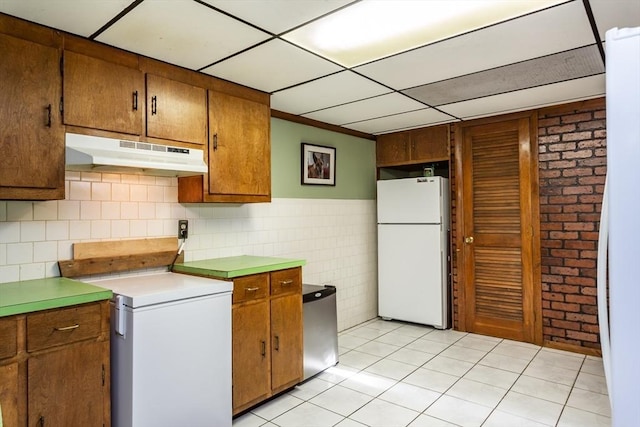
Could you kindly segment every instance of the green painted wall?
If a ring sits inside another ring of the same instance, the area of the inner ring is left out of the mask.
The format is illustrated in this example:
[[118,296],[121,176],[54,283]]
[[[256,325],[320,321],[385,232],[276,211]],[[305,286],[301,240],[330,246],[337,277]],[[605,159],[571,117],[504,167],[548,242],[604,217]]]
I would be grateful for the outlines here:
[[[356,137],[283,120],[272,117],[271,122],[272,181],[272,198],[311,198],[334,199],[375,199],[376,189],[376,168],[375,141]],[[312,185],[301,185],[301,146],[302,142],[333,147],[336,147],[336,186]]]

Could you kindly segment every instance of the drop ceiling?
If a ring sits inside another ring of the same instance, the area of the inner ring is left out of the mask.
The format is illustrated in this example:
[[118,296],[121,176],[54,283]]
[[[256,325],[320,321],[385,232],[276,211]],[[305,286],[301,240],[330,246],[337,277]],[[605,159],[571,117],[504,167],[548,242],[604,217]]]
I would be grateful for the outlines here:
[[[522,110],[603,96],[605,92],[604,64],[606,48],[603,37],[609,28],[640,26],[640,0],[583,0],[542,2],[536,10],[476,28],[465,28],[452,35],[367,62],[358,60],[356,66],[335,60],[299,41],[298,34],[309,34],[324,18],[360,7],[367,1],[329,0],[0,0],[0,12],[51,27],[270,93],[272,109],[370,134],[378,134]],[[397,11],[402,11],[406,2],[395,2]]]

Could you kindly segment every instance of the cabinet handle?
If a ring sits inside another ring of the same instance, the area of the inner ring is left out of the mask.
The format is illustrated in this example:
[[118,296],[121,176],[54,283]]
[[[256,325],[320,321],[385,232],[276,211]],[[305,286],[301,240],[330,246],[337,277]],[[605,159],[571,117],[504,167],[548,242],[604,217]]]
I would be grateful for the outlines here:
[[157,113],[157,96],[153,96],[152,98],[151,107],[152,112],[151,110],[152,115],[156,115]]
[[48,104],[47,108],[46,106],[47,114],[47,122],[46,126],[50,128],[52,125],[52,105],[50,104]]
[[218,136],[216,132],[213,137],[213,147],[214,151],[216,151],[218,147]]
[[293,284],[293,280],[289,279],[290,280],[285,280],[280,282],[281,286],[288,286],[292,284]]
[[261,356],[264,358],[266,355],[266,343],[263,339],[261,342]]
[[245,288],[245,291],[248,292],[254,292],[260,289],[259,287],[251,287],[249,288]]
[[66,326],[68,327],[63,327],[57,328],[59,327],[54,328],[55,331],[66,331],[76,329],[79,327],[79,324],[74,324],[76,325]]
[[40,427],[44,427],[45,425],[45,421],[44,416],[40,416],[39,421],[39,423]]
[[276,335],[275,338],[275,350],[278,351],[279,351],[279,336]]
[[133,92],[133,111],[137,111],[138,109],[138,92],[137,90]]

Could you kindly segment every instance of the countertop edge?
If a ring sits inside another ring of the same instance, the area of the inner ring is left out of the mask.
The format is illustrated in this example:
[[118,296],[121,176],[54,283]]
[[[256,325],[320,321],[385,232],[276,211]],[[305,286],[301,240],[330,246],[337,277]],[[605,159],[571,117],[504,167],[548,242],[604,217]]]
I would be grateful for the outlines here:
[[231,271],[213,269],[204,267],[195,267],[182,264],[180,265],[176,264],[174,267],[174,271],[184,273],[193,273],[209,277],[228,279],[250,275],[292,268],[301,267],[306,264],[306,260],[289,260],[285,261],[277,261],[271,264],[267,264],[256,266],[236,269]]
[[0,307],[0,318],[13,315],[27,314],[39,311],[66,307],[74,305],[89,303],[98,301],[107,300],[112,298],[112,291],[106,289],[102,291],[85,294],[68,296],[52,299],[41,300],[12,305],[10,306]]

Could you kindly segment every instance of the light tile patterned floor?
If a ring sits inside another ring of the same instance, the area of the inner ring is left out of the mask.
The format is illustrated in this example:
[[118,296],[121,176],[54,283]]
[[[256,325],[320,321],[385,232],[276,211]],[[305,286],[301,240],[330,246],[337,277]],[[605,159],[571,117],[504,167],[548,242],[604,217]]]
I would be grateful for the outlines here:
[[234,420],[233,427],[323,427],[328,426],[351,427],[545,427],[610,427],[610,410],[601,359],[524,343],[449,330],[443,331],[423,326],[376,319],[345,331],[339,335],[340,364]]

